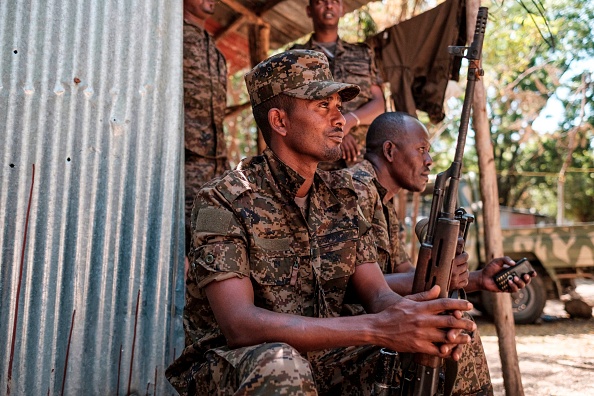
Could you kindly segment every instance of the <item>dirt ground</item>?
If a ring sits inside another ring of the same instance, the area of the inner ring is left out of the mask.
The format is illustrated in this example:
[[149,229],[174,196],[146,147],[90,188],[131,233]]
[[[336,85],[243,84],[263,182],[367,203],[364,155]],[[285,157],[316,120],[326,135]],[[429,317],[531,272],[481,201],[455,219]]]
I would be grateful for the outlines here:
[[[564,308],[563,301],[547,301],[544,314],[538,324],[516,326],[516,345],[525,396],[594,396],[594,319],[570,319]],[[496,396],[505,396],[497,338],[494,325],[479,316],[475,316],[489,363],[489,367]],[[590,306],[594,306],[594,281],[578,281],[576,290]]]

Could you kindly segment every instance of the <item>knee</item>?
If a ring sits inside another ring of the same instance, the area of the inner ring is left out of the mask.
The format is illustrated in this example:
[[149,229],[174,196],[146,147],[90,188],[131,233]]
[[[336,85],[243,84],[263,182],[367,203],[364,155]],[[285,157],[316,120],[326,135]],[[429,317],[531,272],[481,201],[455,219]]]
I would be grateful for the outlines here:
[[259,346],[255,349],[250,354],[246,355],[240,364],[239,371],[243,373],[241,383],[239,389],[253,385],[253,379],[257,377],[259,385],[265,384],[266,391],[273,389],[290,389],[292,394],[300,394],[309,395],[316,394],[315,387],[315,383],[311,367],[309,363],[296,349],[285,343],[267,343]]
[[266,343],[261,345],[253,351],[252,357],[259,363],[258,365],[262,367],[268,367],[272,369],[276,367],[280,367],[284,370],[299,371],[304,371],[312,372],[308,361],[294,348],[288,344],[279,342],[274,343]]

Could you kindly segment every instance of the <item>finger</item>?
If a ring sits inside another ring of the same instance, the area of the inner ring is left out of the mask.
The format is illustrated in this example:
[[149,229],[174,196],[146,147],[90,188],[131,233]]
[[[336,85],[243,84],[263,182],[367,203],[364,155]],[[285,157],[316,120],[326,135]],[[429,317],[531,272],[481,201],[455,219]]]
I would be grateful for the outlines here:
[[433,343],[427,343],[421,347],[417,347],[418,351],[412,351],[415,352],[424,353],[429,355],[438,356],[442,358],[446,358],[450,356],[446,352],[445,354],[441,351],[442,345],[437,345]]
[[463,288],[467,286],[469,282],[469,271],[467,270],[459,276],[458,283],[458,289]]
[[439,296],[440,288],[437,284],[430,289],[430,290],[414,294],[408,296],[408,298],[414,301],[420,302],[434,300],[438,298]]
[[508,292],[511,293],[515,293],[519,291],[520,287],[519,288],[515,281],[516,279],[520,279],[518,277],[514,277],[514,281],[510,280],[508,282],[509,288]]
[[471,336],[467,333],[458,329],[449,329],[446,335],[446,343],[453,344],[466,344],[471,342]]
[[514,282],[519,289],[523,288],[527,285],[526,284],[523,279],[517,276],[515,276],[513,280],[514,280]]
[[457,254],[454,258],[454,262],[453,260],[454,265],[468,267],[468,264],[469,254],[465,252],[464,252]]
[[440,357],[450,358],[456,361],[458,361],[461,357],[465,347],[463,346],[466,344],[460,345],[462,344],[443,344],[439,347],[442,354],[442,356]]
[[475,322],[469,319],[458,319],[450,315],[435,315],[432,317],[425,317],[424,328],[424,333],[428,340],[437,343],[467,343],[469,338],[468,334],[472,333],[476,330],[476,326]]
[[[532,273],[528,274],[523,274],[523,279],[526,285],[528,285],[530,283],[533,276],[536,276],[534,270]],[[534,275],[532,274],[533,272],[534,274]]]
[[457,243],[456,250],[456,254],[461,254],[464,250],[465,241],[464,240],[462,237],[459,237]]
[[348,161],[355,161],[358,155],[356,147],[350,151],[350,160]]
[[427,302],[430,309],[435,313],[440,313],[446,311],[455,311],[453,310],[467,311],[472,310],[473,306],[470,302],[460,299],[440,298]]
[[441,344],[439,347],[439,352],[440,350],[441,357],[450,357],[451,352],[455,347],[455,345],[451,344]]
[[344,153],[343,157],[348,161],[352,161],[356,156],[355,151],[356,153],[356,147],[353,146],[349,140],[344,146],[343,155]]
[[509,266],[512,266],[516,264],[517,263],[508,256],[504,256],[500,258],[504,263],[505,264]]
[[451,353],[451,358],[456,361],[460,360],[460,359],[462,356],[464,350],[464,346],[462,345],[456,345],[453,349]]
[[349,151],[348,160],[350,161],[354,161],[357,157],[357,152],[352,146],[351,149]]

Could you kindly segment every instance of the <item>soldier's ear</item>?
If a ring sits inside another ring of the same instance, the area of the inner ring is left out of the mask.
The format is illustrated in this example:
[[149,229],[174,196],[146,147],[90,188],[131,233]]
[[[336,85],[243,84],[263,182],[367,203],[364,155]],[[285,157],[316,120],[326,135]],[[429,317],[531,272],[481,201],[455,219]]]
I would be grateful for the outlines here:
[[396,147],[395,145],[392,141],[388,140],[383,143],[382,148],[382,152],[385,159],[386,160],[391,163],[395,160],[395,155]]
[[272,130],[282,136],[286,136],[287,132],[287,120],[286,113],[284,110],[277,108],[271,108],[268,113],[268,120]]

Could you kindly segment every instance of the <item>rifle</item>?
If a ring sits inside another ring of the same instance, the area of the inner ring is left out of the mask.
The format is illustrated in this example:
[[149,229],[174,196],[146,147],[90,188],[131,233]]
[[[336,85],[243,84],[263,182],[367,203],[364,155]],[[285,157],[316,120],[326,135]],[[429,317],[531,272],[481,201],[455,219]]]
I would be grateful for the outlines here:
[[[440,286],[440,298],[448,297],[452,266],[452,262],[455,256],[459,234],[466,236],[468,224],[473,221],[463,209],[456,210],[457,198],[465,143],[466,139],[475,84],[483,74],[480,62],[488,12],[487,7],[479,7],[473,41],[470,47],[449,46],[448,50],[450,54],[468,58],[469,64],[467,82],[455,155],[452,163],[447,170],[437,174],[429,218],[417,224],[415,231],[421,243],[415,273],[412,292],[417,293],[429,290],[436,285]],[[409,370],[402,382],[402,395],[431,396],[442,394],[439,377],[443,359],[434,355],[415,353],[413,359],[413,368]]]

